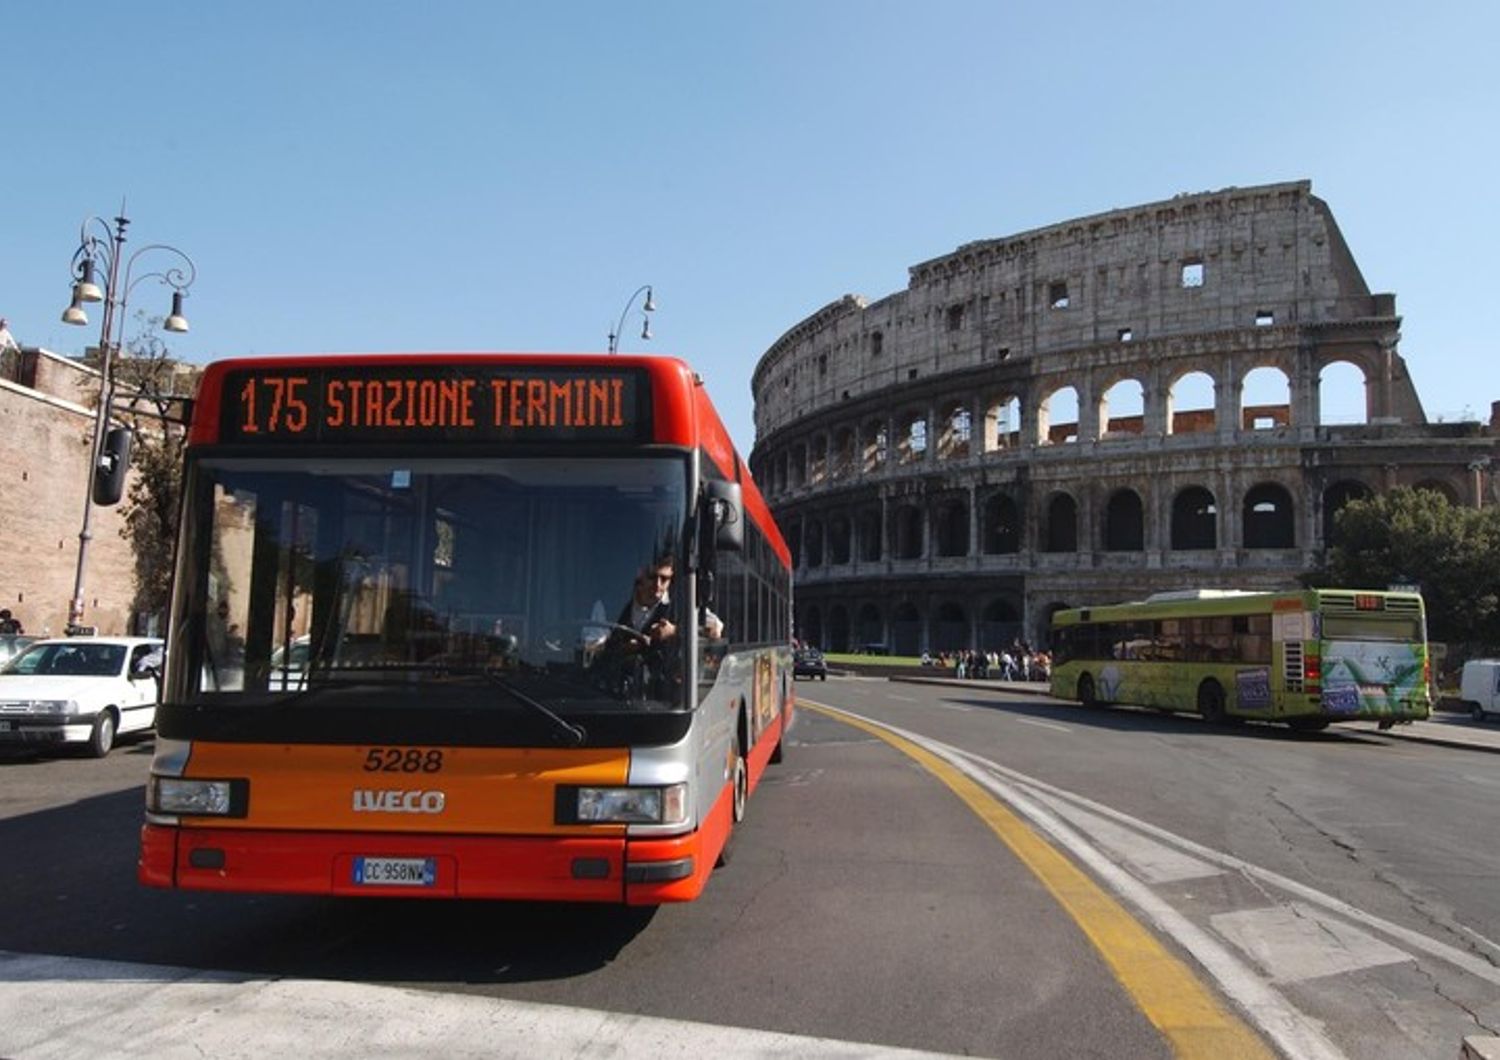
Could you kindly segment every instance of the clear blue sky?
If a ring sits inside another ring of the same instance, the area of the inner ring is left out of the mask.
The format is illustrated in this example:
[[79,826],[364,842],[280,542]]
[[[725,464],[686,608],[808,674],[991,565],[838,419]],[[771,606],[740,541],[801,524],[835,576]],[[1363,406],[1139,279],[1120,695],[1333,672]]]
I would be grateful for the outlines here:
[[[1500,218],[1497,190],[1500,6],[1492,2],[1183,4],[930,2],[439,3],[425,2],[69,5],[5,4],[0,195],[0,310],[21,342],[75,354],[98,333],[60,324],[80,220],[128,205],[134,246],[163,241],[191,253],[200,273],[186,307],[194,329],[171,349],[192,362],[245,353],[423,350],[599,350],[633,289],[655,284],[654,342],[641,344],[634,312],[621,348],[682,355],[700,369],[743,451],[753,443],[749,382],[755,361],[790,325],[846,292],[877,298],[905,287],[907,267],[963,244],[1188,191],[1306,178],[1331,206],[1372,290],[1397,293],[1405,355],[1430,418],[1487,413],[1500,385],[1492,323]],[[136,288],[130,308],[164,312],[167,296],[150,281]]]

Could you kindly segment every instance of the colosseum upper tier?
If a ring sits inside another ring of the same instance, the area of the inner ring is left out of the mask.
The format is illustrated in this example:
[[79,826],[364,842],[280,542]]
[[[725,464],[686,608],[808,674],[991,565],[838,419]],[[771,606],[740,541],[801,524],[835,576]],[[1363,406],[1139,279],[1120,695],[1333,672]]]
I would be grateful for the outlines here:
[[[1401,485],[1430,486],[1456,503],[1482,503],[1498,436],[1493,421],[1429,424],[1400,353],[1394,294],[1372,294],[1329,209],[1305,181],[1187,195],[968,245],[910,268],[908,287],[874,302],[846,295],[792,327],[761,357],[753,377],[757,439],[750,464],[792,546],[796,571],[796,622],[801,637],[835,651],[880,643],[900,653],[998,647],[1018,638],[1044,644],[1049,614],[1059,607],[1112,602],[1185,587],[1284,588],[1321,566],[1337,509],[1348,500]],[[1323,422],[1324,388],[1357,389],[1363,376],[1361,422]]]

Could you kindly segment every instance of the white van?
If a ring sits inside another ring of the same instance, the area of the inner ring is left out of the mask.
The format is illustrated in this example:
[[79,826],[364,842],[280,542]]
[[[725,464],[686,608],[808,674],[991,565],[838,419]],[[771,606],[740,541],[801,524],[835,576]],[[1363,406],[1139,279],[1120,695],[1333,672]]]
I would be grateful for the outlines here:
[[1482,722],[1490,715],[1500,717],[1500,660],[1482,660],[1465,661],[1462,671],[1460,693],[1461,700],[1469,706],[1474,720]]

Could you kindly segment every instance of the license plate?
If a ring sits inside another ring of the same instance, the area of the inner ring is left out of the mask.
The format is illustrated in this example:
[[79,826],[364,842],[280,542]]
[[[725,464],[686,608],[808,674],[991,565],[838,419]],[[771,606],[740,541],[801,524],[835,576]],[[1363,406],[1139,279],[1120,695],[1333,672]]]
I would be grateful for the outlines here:
[[407,858],[355,857],[353,864],[353,883],[360,885],[431,887],[435,884],[436,870],[436,858]]

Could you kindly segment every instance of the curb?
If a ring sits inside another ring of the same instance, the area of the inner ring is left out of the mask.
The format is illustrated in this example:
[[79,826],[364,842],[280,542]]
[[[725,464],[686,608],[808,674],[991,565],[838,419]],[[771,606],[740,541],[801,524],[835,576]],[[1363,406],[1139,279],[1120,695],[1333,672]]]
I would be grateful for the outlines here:
[[[1500,754],[1500,741],[1493,743],[1468,739],[1456,734],[1451,735],[1422,732],[1401,731],[1406,726],[1397,726],[1381,731],[1375,723],[1363,722],[1358,728],[1348,727],[1343,731],[1353,731],[1383,736],[1399,740],[1494,754]],[[887,679],[892,682],[936,685],[966,689],[1047,694],[1047,685],[1043,683],[973,680],[950,678],[901,676],[893,675]]]

